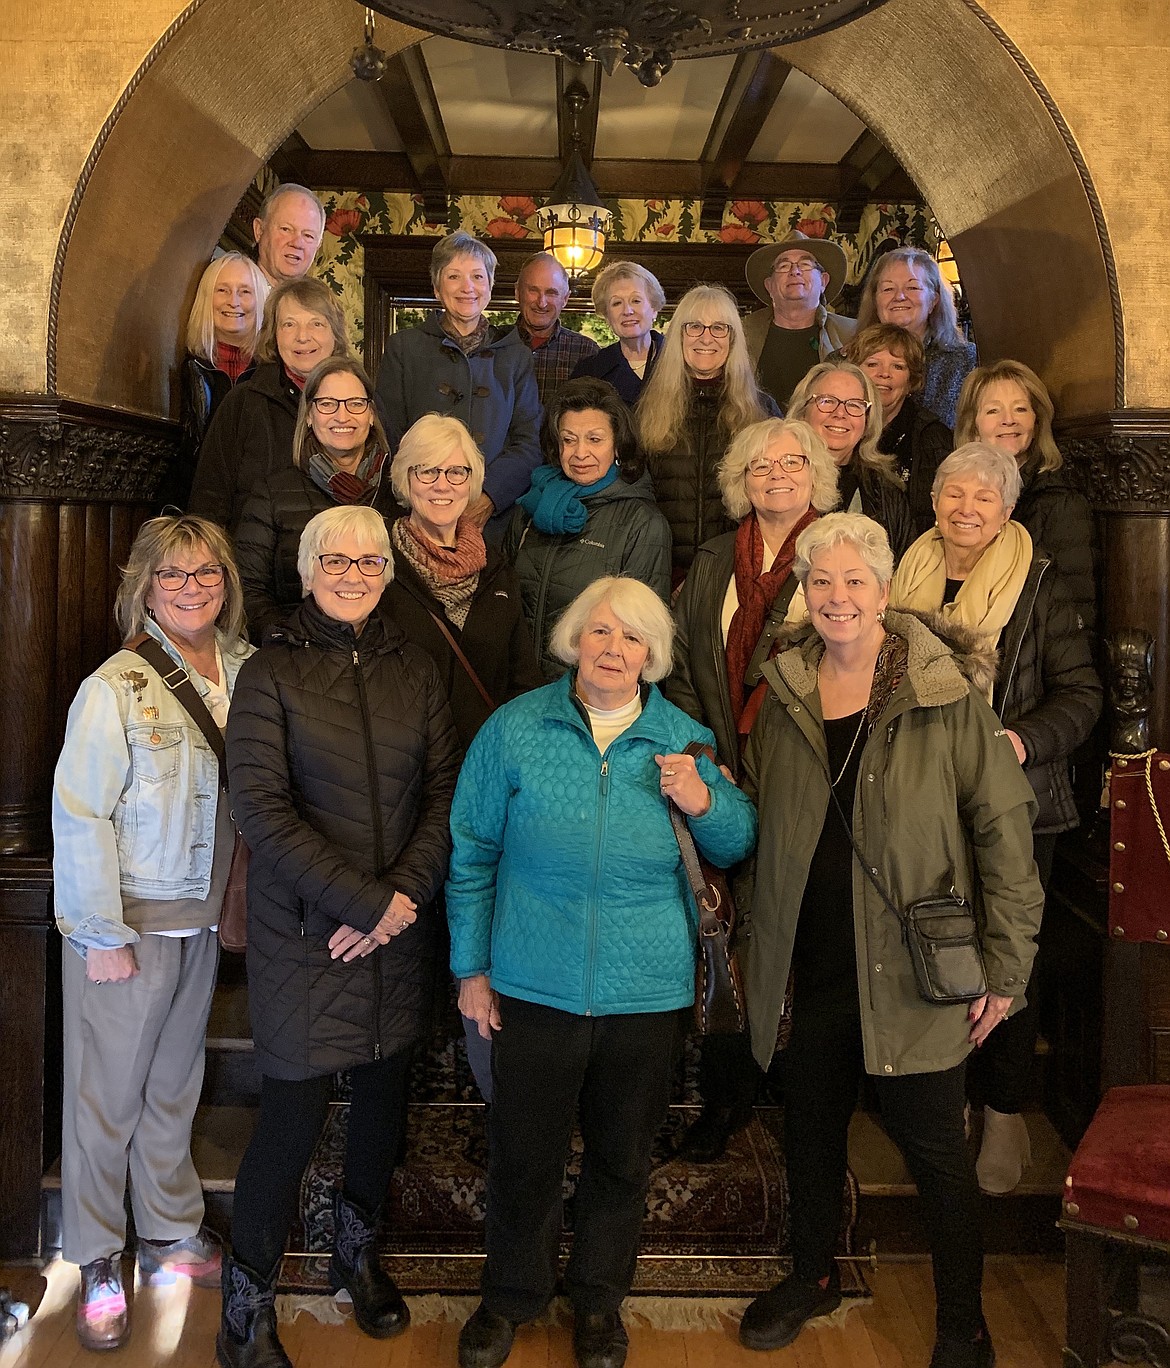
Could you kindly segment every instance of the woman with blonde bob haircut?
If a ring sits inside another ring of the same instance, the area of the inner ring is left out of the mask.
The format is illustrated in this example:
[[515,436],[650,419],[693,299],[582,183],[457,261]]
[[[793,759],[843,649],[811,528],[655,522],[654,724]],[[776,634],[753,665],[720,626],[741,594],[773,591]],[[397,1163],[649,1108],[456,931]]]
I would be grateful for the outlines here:
[[411,508],[410,475],[416,467],[431,468],[447,456],[460,456],[470,473],[466,480],[470,502],[475,502],[482,490],[485,463],[482,453],[465,426],[459,419],[438,414],[427,414],[417,420],[405,434],[391,465],[391,483],[398,502],[406,508]]
[[908,502],[892,458],[878,449],[883,426],[881,401],[873,381],[860,367],[844,360],[830,360],[813,366],[793,392],[788,409],[790,418],[805,420],[822,439],[839,470],[839,490],[842,509],[870,517],[884,527],[897,560],[915,535]]
[[[805,617],[804,594],[793,571],[798,536],[838,503],[837,468],[819,435],[804,421],[771,419],[750,425],[733,440],[718,468],[724,506],[739,528],[708,541],[698,550],[677,603],[676,669],[663,688],[670,701],[715,733],[719,760],[738,777],[744,748],[763,699],[762,667],[777,649],[784,624]],[[705,1037],[702,1043],[699,1084],[703,1110],[681,1141],[678,1153],[691,1162],[713,1162],[721,1156],[731,1135],[750,1120],[759,1076],[743,1037]]]
[[298,545],[304,529],[317,514],[336,507],[359,506],[375,509],[380,516],[393,518],[395,506],[386,469],[388,462],[387,439],[377,412],[373,387],[360,362],[350,357],[336,356],[320,362],[306,379],[300,400],[289,465],[259,481],[245,503],[235,535],[251,631],[258,644],[298,606],[302,593],[297,568]]
[[635,403],[652,372],[664,339],[653,326],[666,301],[664,292],[656,277],[638,262],[618,261],[604,266],[594,281],[591,296],[595,311],[619,339],[593,356],[584,358],[578,363],[571,378],[586,376],[608,381],[628,406]]
[[405,1133],[408,1074],[414,1048],[427,1029],[441,926],[437,903],[450,851],[449,810],[460,756],[449,706],[434,663],[379,606],[391,567],[386,522],[368,505],[324,509],[305,525],[297,555],[305,596],[279,632],[273,632],[241,676],[227,738],[233,810],[250,849],[247,965],[250,1016],[261,1089],[258,1121],[237,1174],[232,1222],[232,1255],[225,1262],[217,1361],[222,1368],[288,1364],[275,1327],[274,1283],[304,1173],[328,1114],[336,1071],[349,1070],[352,1082],[342,1183],[333,1191],[332,1289],[349,1291],[358,1328],[374,1338],[389,1338],[407,1329],[410,1311],[377,1257],[378,1218]]
[[782,414],[772,398],[758,388],[735,299],[723,286],[699,285],[687,292],[679,303],[652,376],[639,399],[635,415],[638,434],[654,482],[659,505],[671,526],[675,584],[682,581],[699,547],[712,536],[729,529],[718,487],[718,465],[731,440],[753,422]]
[[[740,1342],[757,1351],[790,1345],[807,1321],[833,1311],[842,1299],[835,1261],[850,1121],[863,1075],[876,1095],[885,1129],[900,1149],[919,1192],[932,1259],[937,1321],[931,1368],[992,1368],[996,1359],[982,1311],[983,1212],[964,1133],[965,1069],[972,1049],[995,1039],[1022,1000],[1036,947],[1042,895],[1032,858],[1030,828],[1035,802],[1000,722],[983,695],[991,665],[986,650],[936,635],[916,614],[891,608],[893,556],[882,527],[860,514],[828,514],[799,535],[794,571],[804,586],[809,617],[789,630],[778,654],[762,668],[767,692],[744,759],[744,791],[759,803],[760,835],[744,968],[752,1050],[761,1069],[772,1065],[787,988],[791,984],[790,1036],[777,1062],[785,1095],[784,1148],[790,1195],[792,1274],[750,1304],[740,1326]],[[975,908],[988,991],[973,1001],[942,1005],[921,997],[900,920],[889,908],[953,896]]]
[[117,595],[116,616],[127,643],[83,682],[70,710],[53,789],[54,907],[63,938],[64,1076],[62,1140],[62,1245],[64,1258],[82,1266],[76,1333],[88,1350],[115,1350],[129,1334],[128,1310],[121,1278],[121,1254],[126,1241],[127,1172],[142,1282],[165,1285],[180,1276],[215,1287],[221,1270],[218,1242],[202,1227],[204,1196],[190,1154],[191,1129],[203,1078],[205,1033],[218,964],[217,932],[235,838],[219,762],[199,721],[180,700],[185,676],[206,730],[226,725],[238,673],[252,650],[243,638],[243,598],[230,547],[220,528],[199,518],[162,516],[145,522],[134,540]]
[[668,800],[679,806],[702,853],[722,867],[742,859],[753,846],[755,823],[752,807],[711,761],[682,754],[693,740],[711,745],[713,735],[668,702],[655,684],[670,670],[672,627],[668,611],[653,590],[633,578],[607,577],[587,587],[564,612],[553,641],[572,673],[499,708],[480,729],[464,763],[451,816],[453,851],[447,889],[452,971],[460,981],[460,1007],[493,1041],[493,1086],[482,1302],[460,1333],[459,1362],[477,1368],[506,1362],[517,1325],[541,1315],[555,1291],[566,1151],[578,1112],[585,1146],[575,1208],[574,1247],[564,1279],[574,1312],[574,1350],[580,1366],[621,1368],[628,1342],[620,1314],[637,1259],[654,1136],[665,1117],[676,1046],[693,1000],[697,919],[669,816]]
[[943,280],[936,261],[926,251],[915,247],[899,247],[877,258],[867,275],[858,310],[858,328],[863,329],[877,322],[904,327],[924,346],[926,371],[922,389],[922,404],[949,426],[954,426],[956,405],[962,381],[976,364],[976,345],[967,341],[959,327],[951,285]]
[[186,354],[180,370],[180,419],[183,437],[175,460],[168,472],[158,495],[159,506],[187,507],[199,450],[215,411],[236,386],[250,379],[255,369],[254,354],[270,284],[255,263],[239,252],[228,252],[213,259],[202,274],[186,327]]
[[1006,359],[975,369],[965,380],[959,398],[955,443],[988,442],[1010,455],[1019,465],[1022,487],[1011,517],[1027,529],[1034,543],[1051,556],[1056,570],[1063,578],[1086,627],[1093,630],[1097,617],[1097,575],[1098,553],[1095,522],[1088,500],[1070,485],[1061,471],[1063,459],[1052,433],[1054,407],[1046,386],[1029,367],[1018,361]]

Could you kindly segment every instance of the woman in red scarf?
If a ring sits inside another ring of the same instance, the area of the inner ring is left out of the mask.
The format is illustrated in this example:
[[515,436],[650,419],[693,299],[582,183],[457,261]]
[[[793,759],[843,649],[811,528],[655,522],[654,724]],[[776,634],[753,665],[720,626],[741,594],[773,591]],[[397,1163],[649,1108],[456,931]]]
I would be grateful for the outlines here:
[[[771,419],[749,425],[731,442],[717,473],[728,516],[741,519],[737,530],[706,542],[697,552],[676,606],[675,668],[662,687],[669,700],[715,732],[719,761],[738,777],[742,753],[762,698],[761,668],[775,651],[777,635],[784,622],[804,616],[803,596],[792,573],[797,535],[820,515],[838,504],[837,468],[823,441],[806,422]],[[743,1037],[705,1037],[699,1078],[704,1110],[679,1147],[680,1156],[695,1162],[710,1162],[721,1156],[731,1134],[749,1121],[758,1074]]]

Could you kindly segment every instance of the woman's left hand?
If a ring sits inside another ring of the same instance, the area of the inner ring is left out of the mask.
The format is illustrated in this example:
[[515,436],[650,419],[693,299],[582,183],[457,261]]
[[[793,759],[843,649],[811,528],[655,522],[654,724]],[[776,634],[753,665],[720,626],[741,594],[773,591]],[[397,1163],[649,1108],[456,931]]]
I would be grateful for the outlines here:
[[364,933],[343,923],[333,934],[328,942],[332,959],[343,958],[345,962],[368,955],[380,945],[385,945],[396,935],[400,933],[416,920],[417,905],[403,893],[396,891],[383,917],[370,933]]
[[655,760],[660,769],[660,786],[663,796],[673,800],[686,815],[695,817],[704,815],[710,809],[711,797],[708,787],[698,774],[694,757],[682,754],[655,755]]
[[481,493],[480,497],[468,506],[464,515],[481,528],[488,522],[495,512],[495,507],[491,498],[485,493]]
[[967,1017],[973,1023],[968,1040],[976,1047],[981,1046],[991,1032],[1008,1014],[1014,1001],[1013,997],[987,994],[971,1003]]

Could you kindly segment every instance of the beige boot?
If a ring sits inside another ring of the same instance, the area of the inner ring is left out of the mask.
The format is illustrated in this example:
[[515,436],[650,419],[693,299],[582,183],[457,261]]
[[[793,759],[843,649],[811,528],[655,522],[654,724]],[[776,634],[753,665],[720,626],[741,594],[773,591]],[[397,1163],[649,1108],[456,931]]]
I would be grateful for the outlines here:
[[1001,1113],[986,1105],[984,1109],[984,1127],[980,1151],[976,1165],[977,1182],[981,1190],[988,1195],[1005,1195],[1014,1190],[1020,1181],[1023,1169],[1031,1162],[1030,1138],[1024,1116],[1018,1113]]

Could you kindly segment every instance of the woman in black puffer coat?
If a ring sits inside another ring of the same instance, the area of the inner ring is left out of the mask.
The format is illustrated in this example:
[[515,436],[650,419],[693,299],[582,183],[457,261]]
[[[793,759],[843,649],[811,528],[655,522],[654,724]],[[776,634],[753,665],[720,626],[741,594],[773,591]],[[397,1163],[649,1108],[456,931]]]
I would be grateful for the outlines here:
[[450,847],[448,818],[458,766],[458,741],[434,662],[377,609],[390,563],[390,542],[382,516],[365,506],[328,509],[311,520],[300,541],[299,566],[309,597],[255,657],[246,677],[240,677],[227,741],[234,815],[250,848],[248,952],[250,1014],[262,1084],[259,1120],[237,1176],[233,1220],[233,1258],[224,1260],[224,1311],[216,1352],[224,1368],[287,1363],[274,1329],[273,1280],[294,1213],[299,1185],[327,1114],[335,1071],[353,1070],[343,1188],[334,1195],[335,1238],[330,1273],[333,1286],[350,1291],[359,1327],[378,1338],[404,1331],[410,1319],[398,1289],[377,1263],[376,1223],[405,1126],[406,1083],[411,1047],[425,1032],[438,928],[433,904],[445,877]]

